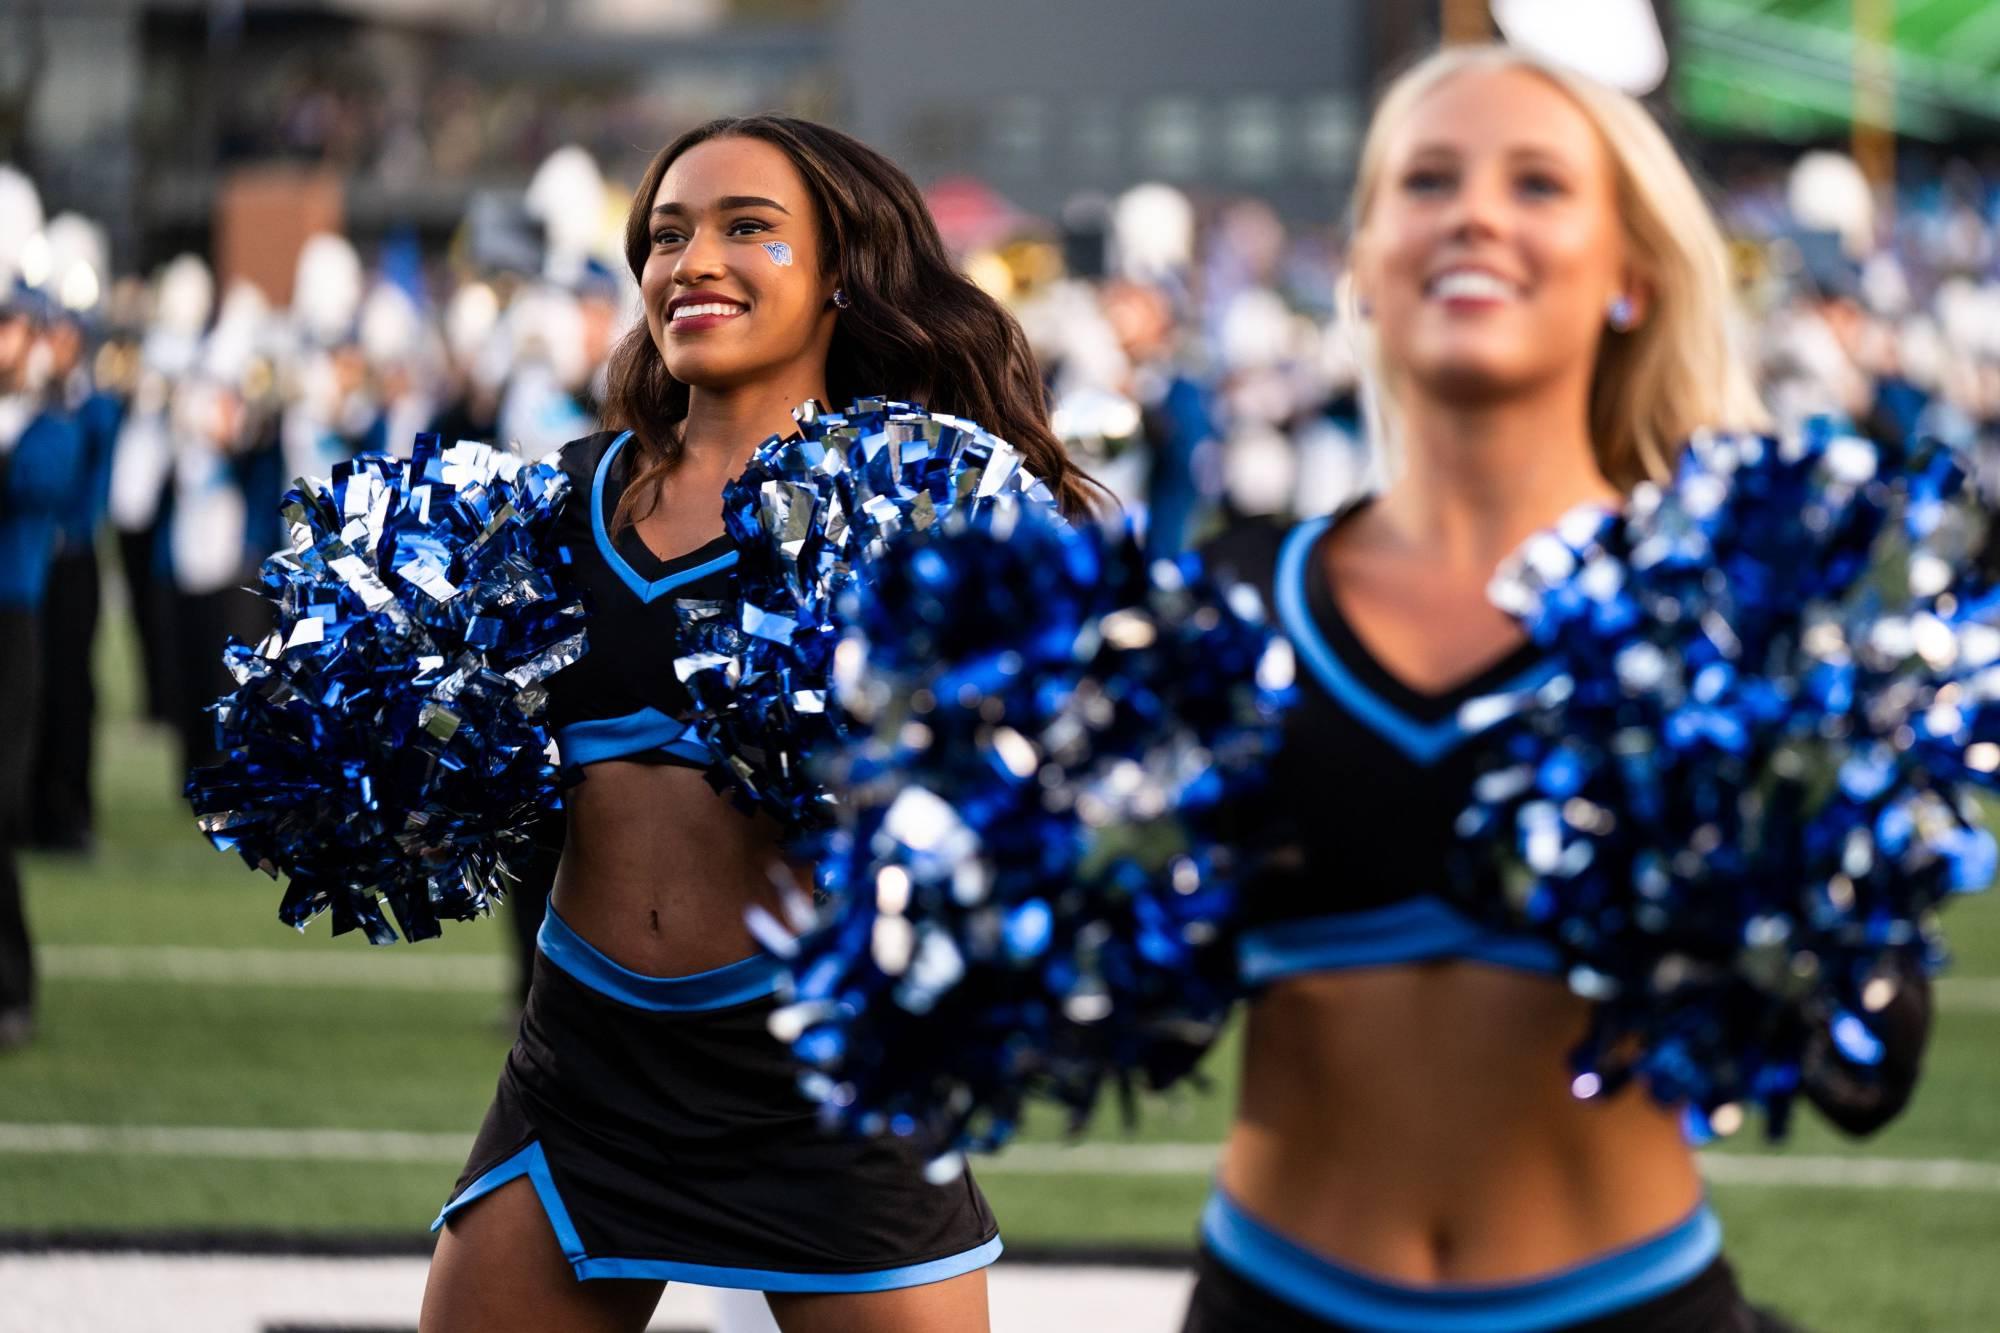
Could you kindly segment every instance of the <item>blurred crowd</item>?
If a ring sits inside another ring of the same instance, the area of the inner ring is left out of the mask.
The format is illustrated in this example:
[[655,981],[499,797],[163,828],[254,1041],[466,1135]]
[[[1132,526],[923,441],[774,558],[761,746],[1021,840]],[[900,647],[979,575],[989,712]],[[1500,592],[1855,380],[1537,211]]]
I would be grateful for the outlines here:
[[1737,240],[1739,275],[1766,398],[1782,421],[1813,411],[1839,411],[1892,441],[1924,432],[1976,450],[1989,468],[2000,424],[2000,162],[1948,161],[1898,192],[1894,210],[1885,210],[1851,158],[1816,151],[1792,162],[1734,173],[1723,199],[1723,219]]
[[604,151],[647,141],[652,125],[704,118],[710,99],[692,94],[676,96],[672,89],[630,88],[585,82],[552,90],[531,89],[509,81],[489,83],[442,68],[395,79],[361,55],[325,68],[280,66],[237,92],[220,113],[216,155],[221,162],[308,162],[390,187],[408,187],[430,181],[519,177],[559,145],[581,141]]
[[[207,703],[230,684],[217,659],[224,636],[259,634],[263,611],[244,587],[281,536],[277,505],[290,480],[366,450],[407,453],[418,432],[506,442],[532,457],[596,428],[607,352],[636,311],[616,232],[626,195],[581,148],[561,148],[543,161],[525,195],[493,214],[489,196],[445,255],[358,251],[345,237],[322,233],[305,244],[283,307],[248,282],[220,283],[203,258],[184,254],[151,275],[112,275],[99,228],[75,214],[44,218],[31,181],[0,167],[0,460],[0,605],[32,611],[38,624],[42,707],[27,834],[44,847],[89,846],[90,659],[100,585],[135,619],[147,712],[176,730],[187,763],[211,756]],[[1053,223],[1022,217],[995,199],[938,209],[969,275],[1015,309],[1043,363],[1057,430],[1146,526],[1156,547],[1176,548],[1229,524],[1323,512],[1371,482],[1353,345],[1338,304],[1343,262],[1337,230],[1291,228],[1256,200],[1195,201],[1171,186],[1143,185],[1114,198],[1080,200]],[[1799,159],[1727,164],[1718,203],[1735,243],[1746,345],[1779,420],[1837,410],[1890,437],[1931,431],[2000,458],[2000,175],[1952,162],[1898,193],[1891,212],[1847,157],[1817,152]],[[116,567],[100,580],[99,551]]]

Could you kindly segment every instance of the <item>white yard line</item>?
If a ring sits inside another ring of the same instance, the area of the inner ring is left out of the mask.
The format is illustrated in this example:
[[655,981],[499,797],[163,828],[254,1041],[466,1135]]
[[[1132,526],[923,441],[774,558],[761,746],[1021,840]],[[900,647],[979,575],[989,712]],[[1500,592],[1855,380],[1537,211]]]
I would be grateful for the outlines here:
[[[38,967],[51,979],[108,982],[161,981],[220,986],[297,986],[469,993],[503,990],[512,979],[512,963],[500,955],[438,955],[424,952],[422,944],[377,951],[357,941],[354,948],[336,952],[317,949],[51,945],[37,950]],[[2000,977],[1945,977],[1937,985],[1941,1005],[1949,1011],[2000,1013]]]
[[2000,978],[1970,977],[1944,977],[1937,983],[1939,1002],[1947,1010],[1991,1013],[2000,1012]]
[[[1942,1159],[1858,1158],[1772,1153],[1706,1152],[1699,1157],[1704,1175],[1715,1184],[1879,1188],[2000,1193],[2000,1163]],[[1059,1145],[1016,1145],[995,1158],[975,1160],[974,1171],[981,1174],[1019,1174],[1145,1176],[1206,1175],[1214,1170],[1218,1150],[1201,1144],[1081,1144],[1070,1148]]]
[[0,1153],[47,1155],[118,1155],[235,1160],[304,1160],[427,1163],[461,1163],[472,1144],[469,1133],[422,1133],[359,1130],[0,1123]]
[[[282,1326],[414,1330],[428,1266],[422,1258],[369,1259],[269,1256],[93,1254],[0,1254],[0,1333],[102,1333],[106,1330],[142,1330],[146,1333],[261,1333]],[[1002,1259],[988,1279],[994,1327],[1054,1333],[1165,1333],[1179,1326],[1192,1279],[1187,1272],[1083,1266],[1017,1266]],[[759,1300],[677,1283],[669,1285],[650,1327],[660,1333],[776,1333]]]
[[[384,1161],[457,1165],[470,1147],[471,1134],[348,1130],[0,1123],[0,1153],[50,1155],[119,1155],[225,1160]],[[1702,1155],[1703,1172],[1720,1184],[1879,1188],[2000,1193],[2000,1163],[1945,1159],[1916,1159],[1710,1152]],[[1213,1145],[1194,1143],[1123,1144],[1097,1143],[1072,1146],[1020,1144],[995,1157],[975,1160],[974,1172],[990,1175],[1206,1176],[1213,1171],[1218,1151]]]
[[217,986],[294,986],[441,992],[500,993],[510,981],[511,963],[497,955],[424,955],[414,947],[375,950],[357,941],[355,950],[338,952],[304,949],[240,949],[176,946],[47,946],[37,951],[38,968],[48,979],[108,982],[165,982]]
[[1729,1185],[1832,1187],[2000,1193],[2000,1164],[1952,1159],[1910,1159],[1733,1153],[1706,1153],[1701,1159],[1703,1173],[1712,1182]]
[[1170,1176],[1207,1176],[1215,1172],[1220,1150],[1214,1145],[1195,1143],[1084,1143],[1071,1146],[1056,1144],[1015,1144],[996,1156],[972,1159],[974,1175],[1065,1175],[1078,1174],[1151,1177]]

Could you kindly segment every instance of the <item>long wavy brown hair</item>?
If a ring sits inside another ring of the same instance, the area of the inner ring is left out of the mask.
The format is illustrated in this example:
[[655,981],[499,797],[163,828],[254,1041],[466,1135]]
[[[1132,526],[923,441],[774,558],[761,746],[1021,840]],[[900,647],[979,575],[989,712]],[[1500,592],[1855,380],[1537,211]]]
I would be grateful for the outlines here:
[[[680,136],[654,157],[633,197],[625,229],[625,254],[635,280],[640,279],[651,248],[650,214],[662,177],[678,157],[701,142],[726,137],[758,138],[785,151],[805,181],[819,215],[821,272],[834,276],[851,303],[837,317],[826,366],[829,406],[837,410],[860,397],[881,396],[920,402],[929,409],[971,419],[1019,449],[1027,466],[1047,483],[1067,515],[1095,510],[1102,489],[1071,461],[1050,428],[1044,389],[1025,335],[1009,312],[955,269],[915,182],[888,158],[849,135],[815,123],[776,114],[712,120]],[[659,484],[679,461],[690,388],[670,375],[643,319],[621,339],[611,354],[603,416],[607,427],[632,431],[640,464],[618,505],[616,524],[637,521],[658,502]]]

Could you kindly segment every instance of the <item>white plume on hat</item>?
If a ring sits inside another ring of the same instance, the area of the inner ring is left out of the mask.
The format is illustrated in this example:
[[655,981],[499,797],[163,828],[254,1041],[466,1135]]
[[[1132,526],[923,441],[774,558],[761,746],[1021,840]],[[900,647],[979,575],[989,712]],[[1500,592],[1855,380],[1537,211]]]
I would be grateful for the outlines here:
[[1804,153],[1790,172],[1786,205],[1803,228],[1838,233],[1848,256],[1859,259],[1873,249],[1876,205],[1874,190],[1856,162],[1846,154],[1825,150]]
[[33,237],[41,232],[44,222],[43,206],[39,192],[30,178],[10,165],[0,163],[0,285],[11,286],[19,266],[22,251]]
[[196,255],[183,253],[169,262],[157,275],[154,303],[154,324],[167,332],[186,336],[196,335],[204,328],[212,311],[215,297],[214,279],[207,264]]
[[492,287],[482,282],[470,282],[458,288],[451,296],[444,313],[444,331],[447,348],[453,360],[461,367],[474,363],[493,337],[500,315],[498,296]]
[[527,213],[543,224],[546,251],[544,276],[566,285],[581,275],[586,259],[598,249],[605,227],[605,183],[597,163],[587,150],[573,144],[557,148],[539,165],[528,186],[524,202]]
[[363,354],[372,365],[385,365],[409,360],[419,352],[424,331],[421,313],[407,291],[394,283],[378,282],[368,293],[361,307],[358,338]]
[[1668,71],[1668,51],[1650,0],[1493,0],[1492,15],[1508,42],[1551,62],[1573,68],[1632,95],[1643,96],[1659,86]]
[[85,311],[94,308],[102,297],[105,275],[109,268],[107,236],[99,224],[74,212],[63,212],[49,221],[43,233],[48,249],[49,273],[43,288],[68,310]]
[[232,283],[224,297],[216,323],[204,347],[202,368],[207,375],[218,381],[233,384],[241,380],[266,341],[266,329],[270,316],[270,307],[262,292],[254,283],[240,279]]
[[354,246],[342,236],[319,232],[308,239],[301,250],[296,266],[292,300],[293,319],[306,338],[324,345],[343,341],[351,335],[362,296],[364,272]]
[[1112,209],[1112,232],[1117,266],[1124,275],[1140,280],[1156,279],[1185,269],[1192,262],[1196,220],[1193,206],[1184,192],[1166,184],[1150,183],[1132,187],[1119,196]]

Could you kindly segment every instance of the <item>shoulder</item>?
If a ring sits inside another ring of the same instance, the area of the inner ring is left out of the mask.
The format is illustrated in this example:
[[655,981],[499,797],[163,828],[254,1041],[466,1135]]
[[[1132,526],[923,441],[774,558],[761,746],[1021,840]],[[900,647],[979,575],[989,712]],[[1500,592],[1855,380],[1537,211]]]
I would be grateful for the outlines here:
[[1268,606],[1272,604],[1278,568],[1287,545],[1302,532],[1320,530],[1326,525],[1322,518],[1298,523],[1274,518],[1258,517],[1237,522],[1199,546],[1197,552],[1206,568],[1222,579],[1246,583],[1257,589]]
[[607,430],[597,432],[569,441],[541,460],[556,466],[567,474],[574,489],[587,492],[594,480],[598,467],[612,448],[627,432]]

